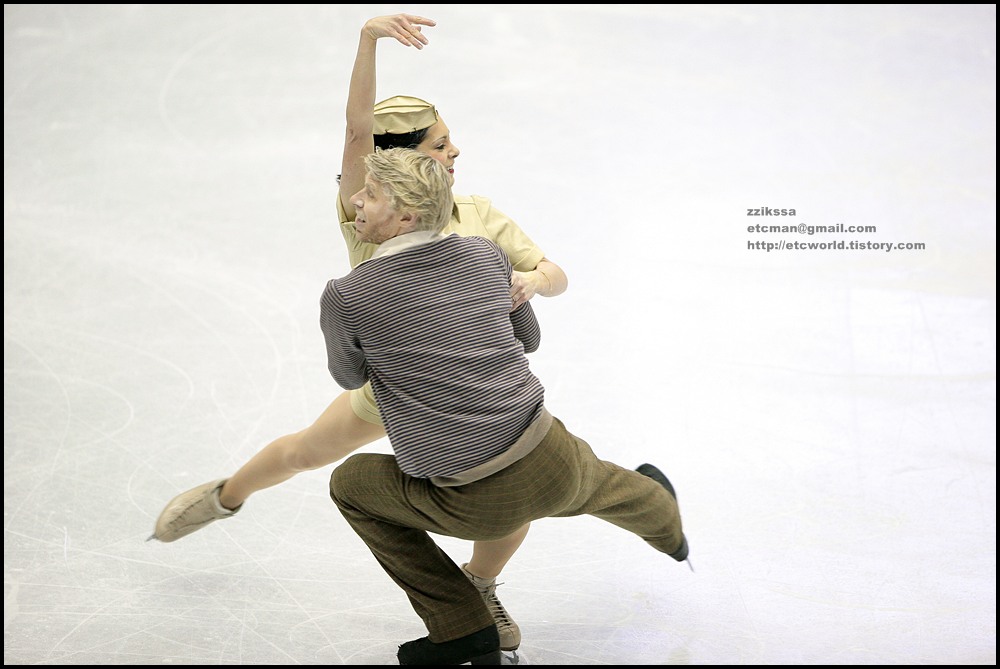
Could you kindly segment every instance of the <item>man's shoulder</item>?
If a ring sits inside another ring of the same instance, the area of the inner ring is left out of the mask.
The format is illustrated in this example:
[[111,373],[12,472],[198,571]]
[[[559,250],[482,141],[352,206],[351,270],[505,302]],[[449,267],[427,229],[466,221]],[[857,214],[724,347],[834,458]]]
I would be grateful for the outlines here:
[[393,280],[398,273],[408,271],[414,262],[421,264],[435,264],[444,262],[447,266],[464,259],[471,261],[475,258],[495,257],[504,255],[502,248],[489,238],[478,236],[464,236],[452,233],[438,240],[386,256],[374,257],[356,266],[347,274],[330,282],[330,289],[345,292],[361,290],[372,283],[382,283]]
[[500,247],[492,240],[486,237],[473,235],[467,236],[463,236],[455,234],[451,234],[443,240],[458,247],[462,247],[472,249],[488,250],[492,252],[500,250]]

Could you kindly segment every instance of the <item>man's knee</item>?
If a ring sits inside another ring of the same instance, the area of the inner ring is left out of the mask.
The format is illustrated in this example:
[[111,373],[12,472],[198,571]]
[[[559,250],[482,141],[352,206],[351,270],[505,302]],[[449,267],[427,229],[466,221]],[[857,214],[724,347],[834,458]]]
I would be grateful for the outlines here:
[[330,480],[330,497],[341,508],[355,493],[371,487],[369,481],[378,480],[378,471],[384,470],[385,459],[393,459],[388,455],[362,453],[352,455],[346,459],[333,470]]

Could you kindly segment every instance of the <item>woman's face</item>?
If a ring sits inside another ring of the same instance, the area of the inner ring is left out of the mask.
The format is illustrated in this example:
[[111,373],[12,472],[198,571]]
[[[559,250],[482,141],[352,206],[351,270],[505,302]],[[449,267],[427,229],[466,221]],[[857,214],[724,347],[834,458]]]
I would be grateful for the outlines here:
[[454,186],[454,161],[461,152],[451,141],[449,129],[439,117],[438,122],[429,128],[424,139],[416,148],[420,151],[432,157],[445,166],[450,176],[450,183]]

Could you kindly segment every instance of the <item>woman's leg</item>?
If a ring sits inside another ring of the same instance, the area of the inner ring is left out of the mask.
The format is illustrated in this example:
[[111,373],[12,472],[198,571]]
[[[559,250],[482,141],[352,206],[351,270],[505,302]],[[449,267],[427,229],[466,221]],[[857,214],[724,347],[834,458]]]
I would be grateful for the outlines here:
[[519,627],[508,612],[496,594],[496,578],[522,543],[530,527],[530,523],[527,523],[506,537],[496,540],[474,542],[472,559],[466,564],[462,565],[463,570],[479,591],[496,625],[500,640],[501,649],[507,651],[517,650],[521,642],[521,635]]
[[523,526],[513,533],[499,540],[487,541],[478,541],[474,543],[472,557],[464,567],[468,572],[475,576],[486,579],[493,579],[499,575],[507,563],[521,545],[530,527],[530,523]]
[[219,495],[219,500],[225,508],[236,509],[255,492],[282,483],[300,472],[317,469],[342,459],[355,450],[385,436],[385,427],[360,419],[352,408],[349,391],[341,394],[329,405],[312,425],[296,433],[277,438],[257,453],[226,481]]
[[352,392],[345,392],[336,398],[310,427],[293,434],[280,437],[259,451],[230,478],[208,482],[178,495],[170,500],[157,519],[151,538],[166,542],[175,541],[221,519],[230,517],[239,511],[246,499],[259,490],[284,482],[299,472],[319,468],[341,459],[353,451],[384,436],[385,432],[381,424],[360,418],[352,407]]

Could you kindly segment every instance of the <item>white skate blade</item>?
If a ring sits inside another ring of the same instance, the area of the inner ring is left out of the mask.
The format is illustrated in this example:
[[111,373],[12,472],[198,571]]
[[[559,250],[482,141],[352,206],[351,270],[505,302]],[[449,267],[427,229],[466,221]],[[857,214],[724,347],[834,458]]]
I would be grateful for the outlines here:
[[520,649],[512,651],[501,651],[501,665],[525,665],[529,664],[526,657]]

